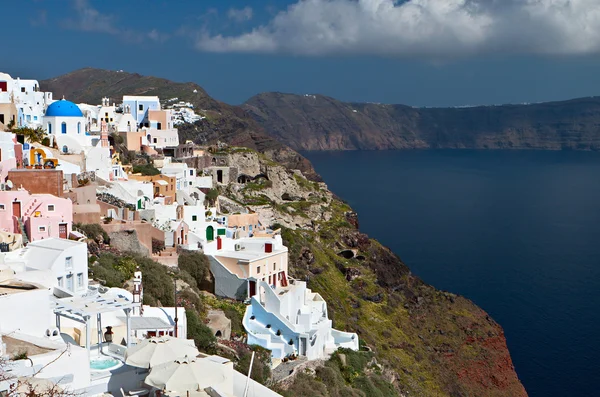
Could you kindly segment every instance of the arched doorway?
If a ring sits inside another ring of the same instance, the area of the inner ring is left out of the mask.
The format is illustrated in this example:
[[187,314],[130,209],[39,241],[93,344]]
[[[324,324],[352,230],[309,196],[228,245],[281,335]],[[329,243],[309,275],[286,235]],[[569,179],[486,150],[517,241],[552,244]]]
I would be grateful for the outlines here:
[[222,336],[222,334],[220,330],[217,330],[216,334],[215,332],[215,337],[217,338],[221,338]]
[[206,230],[206,237],[207,241],[213,241],[214,239],[214,230],[213,226],[208,226]]

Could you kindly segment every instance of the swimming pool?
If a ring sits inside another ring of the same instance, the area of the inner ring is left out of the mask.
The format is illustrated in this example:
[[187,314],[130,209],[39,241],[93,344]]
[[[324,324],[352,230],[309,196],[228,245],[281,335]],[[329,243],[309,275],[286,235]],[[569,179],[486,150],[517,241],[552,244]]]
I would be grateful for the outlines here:
[[94,371],[106,371],[110,370],[115,369],[123,365],[123,363],[116,359],[108,357],[101,358],[95,358],[90,360],[90,369]]

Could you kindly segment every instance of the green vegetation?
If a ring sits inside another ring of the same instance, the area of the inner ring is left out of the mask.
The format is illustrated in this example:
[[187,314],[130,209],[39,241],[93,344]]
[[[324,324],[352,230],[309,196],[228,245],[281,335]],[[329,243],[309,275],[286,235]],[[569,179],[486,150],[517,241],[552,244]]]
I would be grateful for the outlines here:
[[208,259],[205,255],[199,252],[191,251],[184,251],[180,253],[178,260],[178,266],[179,270],[187,273],[193,278],[197,286],[201,286],[205,281],[210,271]]
[[99,242],[109,243],[110,241],[108,234],[101,226],[100,224],[88,224],[74,223],[74,227],[82,231],[89,239]]
[[26,141],[32,143],[41,143],[45,135],[45,131],[40,127],[34,129],[27,127],[20,127],[18,128],[12,128],[11,132],[18,135],[23,135]]
[[23,360],[28,358],[28,354],[26,350],[22,350],[24,351],[20,351],[20,352],[13,355],[12,360],[16,361],[19,360]]
[[212,188],[206,193],[205,198],[206,204],[208,204],[210,206],[214,206],[219,195],[219,193],[218,189],[214,188]]
[[216,354],[216,343],[217,341],[210,328],[201,321],[197,313],[191,310],[186,310],[187,330],[187,337],[194,340],[197,348],[203,352],[210,354]]
[[346,349],[341,349],[333,355],[323,366],[316,368],[314,376],[307,373],[299,374],[287,391],[282,392],[283,396],[290,397],[302,396],[311,397],[345,397],[349,396],[362,397],[394,397],[399,395],[390,382],[382,376],[381,369],[373,358],[375,354],[368,352],[356,352]]
[[89,268],[94,279],[109,287],[123,287],[126,281],[131,279],[138,265],[143,273],[144,291],[144,304],[156,306],[174,306],[174,289],[173,280],[166,267],[148,258],[135,254],[116,255],[111,253],[103,252],[98,257],[98,261]]
[[144,176],[152,176],[159,175],[160,171],[151,164],[147,163],[149,164],[138,165],[134,165],[133,168],[133,173],[136,174],[138,173]]
[[256,345],[247,346],[242,346],[235,350],[239,358],[234,367],[237,371],[247,375],[249,369],[249,365],[251,360],[252,352],[255,353],[254,361],[251,374],[251,378],[262,384],[267,384],[271,375],[270,365],[271,359],[271,351]]

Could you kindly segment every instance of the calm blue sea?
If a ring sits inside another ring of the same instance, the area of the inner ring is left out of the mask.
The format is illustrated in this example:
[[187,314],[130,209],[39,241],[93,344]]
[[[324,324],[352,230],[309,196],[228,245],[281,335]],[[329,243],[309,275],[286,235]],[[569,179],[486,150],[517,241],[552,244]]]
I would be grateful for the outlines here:
[[600,357],[600,154],[585,152],[439,150],[435,151],[344,152],[305,152],[332,191],[344,199],[358,212],[361,230],[393,249],[417,275],[434,286],[466,296],[483,308],[504,327],[512,357],[519,376],[531,397],[599,396]]

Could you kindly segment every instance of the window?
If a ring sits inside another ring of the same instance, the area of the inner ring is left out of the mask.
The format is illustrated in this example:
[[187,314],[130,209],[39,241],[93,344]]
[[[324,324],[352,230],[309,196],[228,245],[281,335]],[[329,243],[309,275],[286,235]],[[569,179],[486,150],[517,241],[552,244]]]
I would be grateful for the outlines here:
[[193,185],[192,184],[191,180],[189,183],[189,186]]
[[275,272],[276,268],[276,263],[273,263],[273,269]]
[[78,122],[77,127],[77,133],[80,134],[81,132],[81,122]]
[[66,134],[67,132],[67,126],[66,122],[62,122],[61,126],[61,130],[62,134]]
[[157,143],[157,138],[153,138],[153,143]]
[[261,267],[259,266],[257,266],[257,274],[260,274],[261,270]]
[[26,92],[25,89],[25,87],[21,87],[21,91],[22,93]]
[[[197,221],[197,215],[192,215],[192,221]],[[4,209],[2,208],[0,207],[0,209]]]
[[41,232],[45,232],[46,230],[46,226],[38,226],[38,231]]
[[68,270],[73,268],[72,259],[72,257],[66,257],[65,262],[65,268]]
[[55,205],[51,204],[49,205],[48,206],[48,211],[51,212],[55,211]]
[[189,170],[189,175],[192,176],[193,176],[193,170]]
[[52,126],[49,122],[48,125],[48,134],[52,134]]
[[34,116],[33,118],[35,122],[36,121],[38,120],[38,116]]
[[0,204],[0,210],[3,211],[5,210],[5,205],[4,204]]
[[63,277],[59,277],[57,278],[58,284],[59,287],[63,287],[64,285],[64,281]]
[[143,104],[140,104],[138,107],[139,111],[143,111]]
[[77,287],[79,288],[83,288],[84,284],[84,280],[83,273],[78,273],[77,276]]

